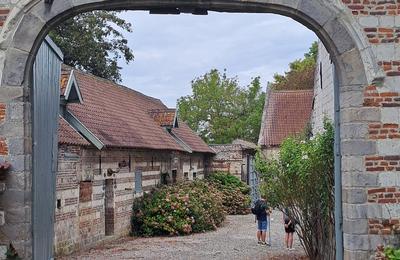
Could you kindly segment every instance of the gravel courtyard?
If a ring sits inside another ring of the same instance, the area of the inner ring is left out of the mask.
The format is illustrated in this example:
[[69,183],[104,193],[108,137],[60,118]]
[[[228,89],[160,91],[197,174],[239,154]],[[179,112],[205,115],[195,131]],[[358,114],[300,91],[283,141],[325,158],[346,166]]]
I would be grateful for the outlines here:
[[275,211],[272,215],[272,219],[271,240],[272,244],[270,247],[258,245],[255,236],[256,226],[253,215],[239,216],[228,216],[224,226],[213,232],[202,233],[189,236],[179,237],[131,238],[125,238],[112,242],[107,242],[97,247],[90,250],[81,251],[69,256],[57,259],[94,259],[98,260],[103,259],[204,259],[289,259],[305,259],[303,250],[300,245],[298,238],[295,237],[294,251],[287,251],[284,246],[283,242],[284,236],[281,213]]

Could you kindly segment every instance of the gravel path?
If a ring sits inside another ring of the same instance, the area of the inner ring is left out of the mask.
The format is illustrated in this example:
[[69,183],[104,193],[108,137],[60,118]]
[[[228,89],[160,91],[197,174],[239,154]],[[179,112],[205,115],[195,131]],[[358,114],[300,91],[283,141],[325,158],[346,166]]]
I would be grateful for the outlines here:
[[60,259],[94,259],[98,260],[103,259],[189,259],[286,259],[304,259],[304,252],[300,245],[298,238],[295,236],[294,251],[287,251],[283,245],[284,235],[283,226],[281,222],[282,217],[280,212],[274,212],[272,215],[271,243],[270,247],[258,245],[255,236],[256,226],[253,215],[239,216],[228,216],[224,226],[213,232],[210,232],[181,237],[127,238],[120,239],[116,241],[105,243],[95,248],[77,253]]

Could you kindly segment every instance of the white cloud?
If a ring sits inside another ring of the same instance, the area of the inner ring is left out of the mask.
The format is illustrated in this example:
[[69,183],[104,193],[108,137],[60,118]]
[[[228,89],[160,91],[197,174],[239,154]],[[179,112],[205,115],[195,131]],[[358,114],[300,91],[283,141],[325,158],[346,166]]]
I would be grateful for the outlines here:
[[214,68],[222,70],[226,68],[229,76],[238,75],[242,85],[247,85],[253,77],[260,76],[264,86],[271,80],[274,73],[287,70],[288,63],[303,56],[311,44],[317,37],[305,27],[289,18],[281,16],[268,14],[241,14],[211,13],[207,16],[179,15],[150,15],[145,12],[125,12],[120,15],[134,25],[133,33],[126,35],[135,54],[135,61],[128,65],[121,62],[122,69],[123,84],[149,95],[159,98],[170,107],[174,107],[178,98],[191,92],[190,81]]

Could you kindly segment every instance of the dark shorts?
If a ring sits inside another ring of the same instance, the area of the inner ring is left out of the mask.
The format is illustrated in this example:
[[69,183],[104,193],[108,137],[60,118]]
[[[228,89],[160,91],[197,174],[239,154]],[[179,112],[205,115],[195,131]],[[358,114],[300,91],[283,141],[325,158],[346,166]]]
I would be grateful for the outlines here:
[[266,220],[264,221],[260,221],[259,219],[258,224],[258,230],[261,231],[267,231],[268,226],[268,222]]
[[288,227],[285,227],[285,232],[288,233],[294,233],[295,231],[295,225],[293,224],[289,224]]

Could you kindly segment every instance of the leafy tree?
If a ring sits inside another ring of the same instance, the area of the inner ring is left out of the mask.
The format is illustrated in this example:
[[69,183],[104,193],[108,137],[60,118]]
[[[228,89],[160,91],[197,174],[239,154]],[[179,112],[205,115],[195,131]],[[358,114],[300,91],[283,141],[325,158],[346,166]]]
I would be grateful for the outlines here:
[[128,63],[134,59],[133,51],[127,46],[128,42],[120,30],[132,32],[132,25],[124,20],[118,17],[116,11],[92,11],[94,12],[83,13],[67,20],[51,31],[49,35],[64,53],[64,63],[103,78],[109,79],[116,82],[121,81],[120,67],[118,65],[118,59],[123,58]]
[[181,97],[178,101],[178,105],[180,117],[208,143],[231,143],[234,139],[241,138],[253,142],[257,142],[260,129],[262,113],[265,99],[265,95],[261,90],[260,80],[258,76],[245,88],[240,87],[237,78],[228,78],[225,72],[221,74],[218,70],[214,69],[208,73],[192,81],[192,95]]
[[293,90],[312,89],[314,85],[314,75],[316,66],[316,62],[318,53],[318,43],[314,42],[310,48],[308,53],[305,53],[303,59],[299,59],[289,64],[289,70],[284,75],[276,74],[275,73],[273,82],[270,84],[270,88],[277,90]]

